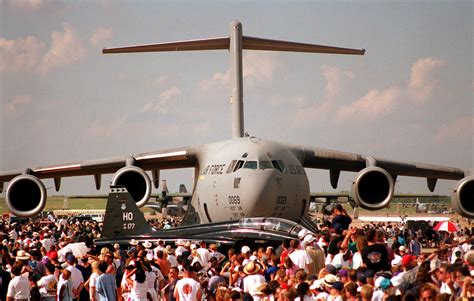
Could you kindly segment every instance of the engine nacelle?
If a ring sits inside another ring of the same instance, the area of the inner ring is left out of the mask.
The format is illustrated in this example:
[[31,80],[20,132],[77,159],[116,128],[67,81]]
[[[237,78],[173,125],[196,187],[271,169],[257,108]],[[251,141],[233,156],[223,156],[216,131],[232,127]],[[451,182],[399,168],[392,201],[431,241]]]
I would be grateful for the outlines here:
[[352,195],[357,205],[365,209],[374,210],[382,209],[388,205],[394,196],[394,181],[391,175],[385,170],[379,167],[367,167],[358,173],[352,185]]
[[144,206],[148,201],[150,197],[151,193],[151,182],[149,177],[144,170],[138,167],[134,166],[127,166],[118,170],[114,175],[112,181],[112,185],[123,185],[127,190],[135,201],[138,207]]
[[452,207],[462,216],[468,218],[474,218],[474,176],[470,176],[462,179],[458,182],[452,194],[451,199]]
[[25,174],[16,177],[9,182],[6,192],[6,203],[12,214],[19,217],[30,217],[39,214],[45,207],[47,197],[47,193],[44,185],[36,176]]

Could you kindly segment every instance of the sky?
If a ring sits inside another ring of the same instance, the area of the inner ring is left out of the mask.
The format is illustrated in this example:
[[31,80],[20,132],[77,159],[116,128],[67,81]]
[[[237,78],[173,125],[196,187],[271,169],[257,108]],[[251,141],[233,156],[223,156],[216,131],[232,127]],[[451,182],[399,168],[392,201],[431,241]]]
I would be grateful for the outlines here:
[[[228,36],[230,21],[241,20],[244,35],[367,50],[365,56],[358,56],[252,51],[244,51],[244,105],[245,131],[254,136],[277,141],[357,153],[395,160],[452,166],[467,169],[474,167],[473,1],[125,1],[82,1],[0,0],[0,171],[13,170],[140,153],[231,139],[229,59],[227,51],[153,53],[103,55],[101,48],[202,38]],[[47,191],[54,194],[95,194],[93,177],[63,178],[61,192]],[[161,178],[167,180],[170,191],[177,191],[180,182],[192,187],[192,169],[161,171]],[[424,179],[398,177],[396,192],[427,193],[428,189]],[[328,170],[307,170],[312,191],[331,191]],[[337,191],[350,189],[355,173],[342,173]],[[449,194],[456,182],[440,180],[435,193]],[[104,175],[102,194],[113,175]],[[45,180],[46,188],[53,187],[53,180]]]

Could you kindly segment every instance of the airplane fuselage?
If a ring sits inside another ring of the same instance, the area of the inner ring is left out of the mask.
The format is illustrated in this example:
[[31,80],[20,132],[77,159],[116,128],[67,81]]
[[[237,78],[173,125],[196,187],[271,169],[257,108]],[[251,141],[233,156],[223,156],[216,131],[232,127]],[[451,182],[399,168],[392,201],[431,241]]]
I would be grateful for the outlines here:
[[245,137],[201,146],[197,153],[197,157],[199,165],[196,169],[194,190],[186,223],[204,223],[234,220],[246,217],[279,217],[295,221],[307,213],[310,195],[308,178],[300,161],[295,154],[284,145],[274,142],[253,137]]

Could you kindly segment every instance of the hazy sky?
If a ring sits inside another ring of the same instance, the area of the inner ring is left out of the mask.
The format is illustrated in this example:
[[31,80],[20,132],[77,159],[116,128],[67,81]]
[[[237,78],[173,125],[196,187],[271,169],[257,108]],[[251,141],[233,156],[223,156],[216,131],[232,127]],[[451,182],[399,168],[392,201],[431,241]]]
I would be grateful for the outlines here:
[[[103,47],[119,46],[221,36],[228,36],[231,20],[242,21],[244,35],[353,48],[366,48],[366,56],[339,56],[335,55],[244,51],[244,94],[245,130],[252,135],[279,141],[352,152],[397,160],[421,162],[467,168],[474,167],[473,1],[467,1],[91,1],[0,0],[0,170],[18,169],[123,155],[225,140],[231,137],[229,94],[229,57],[227,51],[155,53],[108,55],[100,54]],[[89,194],[94,192],[93,177],[63,179],[61,194]],[[176,191],[180,182],[191,186],[193,172],[186,170],[162,171],[162,179],[167,179],[171,191]],[[326,170],[308,170],[312,191],[330,191],[329,176]],[[425,180],[398,177],[397,192],[428,192]],[[343,173],[338,189],[349,189],[354,173]],[[439,181],[437,193],[449,193],[455,183],[451,181]],[[112,179],[109,175],[103,177],[104,187]],[[53,185],[51,180],[46,180],[46,188]]]

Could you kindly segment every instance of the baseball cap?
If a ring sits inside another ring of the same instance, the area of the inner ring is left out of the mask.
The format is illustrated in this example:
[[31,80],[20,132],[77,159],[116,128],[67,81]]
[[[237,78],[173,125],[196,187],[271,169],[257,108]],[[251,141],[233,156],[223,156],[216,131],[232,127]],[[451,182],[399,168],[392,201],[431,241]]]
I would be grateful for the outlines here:
[[243,254],[250,252],[251,251],[250,247],[246,246],[243,246],[241,249],[241,253],[245,253]]

